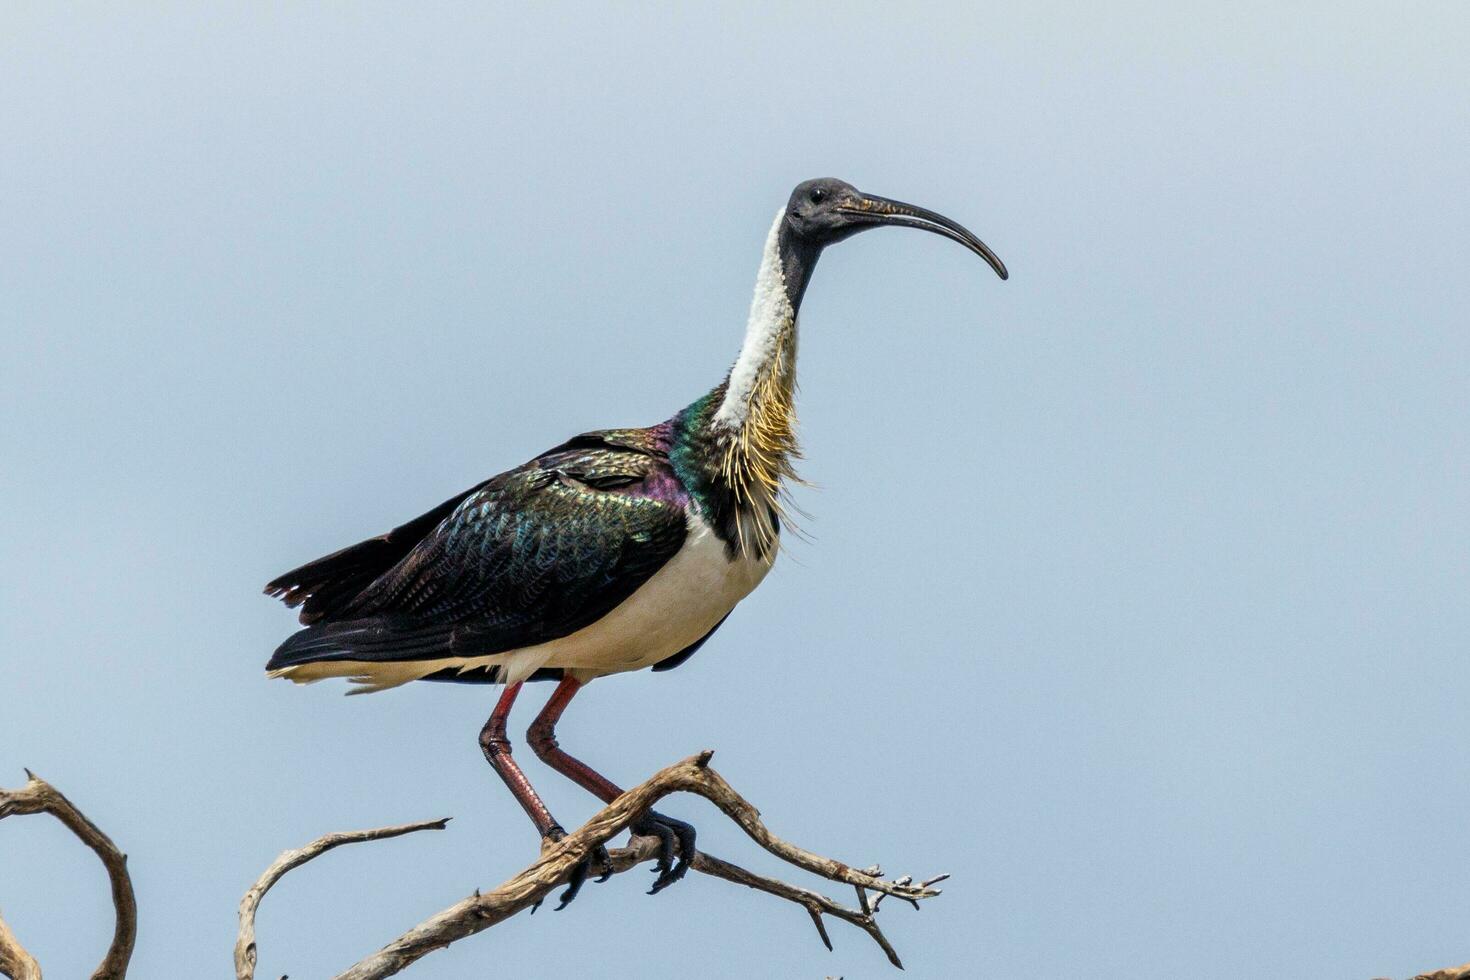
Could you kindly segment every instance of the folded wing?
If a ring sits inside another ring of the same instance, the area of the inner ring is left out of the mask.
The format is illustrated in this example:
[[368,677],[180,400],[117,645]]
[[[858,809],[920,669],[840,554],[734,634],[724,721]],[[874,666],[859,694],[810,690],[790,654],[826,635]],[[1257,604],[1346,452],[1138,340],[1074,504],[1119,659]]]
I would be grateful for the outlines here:
[[302,622],[309,625],[282,644],[267,666],[272,670],[327,660],[394,661],[495,654],[552,640],[591,625],[629,597],[679,550],[687,532],[682,492],[662,455],[589,434],[477,486],[400,528],[299,568],[271,582],[266,591],[302,608]]

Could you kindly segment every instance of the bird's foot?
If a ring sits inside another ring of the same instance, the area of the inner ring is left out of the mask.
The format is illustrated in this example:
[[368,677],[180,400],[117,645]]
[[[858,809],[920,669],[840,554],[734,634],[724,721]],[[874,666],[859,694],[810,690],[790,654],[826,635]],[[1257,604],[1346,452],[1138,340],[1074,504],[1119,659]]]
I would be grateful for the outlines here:
[[653,870],[658,876],[648,894],[655,894],[684,877],[696,853],[695,847],[696,833],[695,828],[687,823],[650,810],[629,827],[633,835],[655,837],[659,843],[659,852]]
[[[590,850],[578,864],[574,866],[567,880],[567,888],[560,896],[556,912],[564,909],[577,895],[594,867],[600,872],[596,882],[606,882],[615,872],[609,853],[603,844],[598,844]],[[554,823],[543,837],[542,844],[543,851],[566,837],[566,830]],[[539,900],[532,908],[532,915],[541,904]]]

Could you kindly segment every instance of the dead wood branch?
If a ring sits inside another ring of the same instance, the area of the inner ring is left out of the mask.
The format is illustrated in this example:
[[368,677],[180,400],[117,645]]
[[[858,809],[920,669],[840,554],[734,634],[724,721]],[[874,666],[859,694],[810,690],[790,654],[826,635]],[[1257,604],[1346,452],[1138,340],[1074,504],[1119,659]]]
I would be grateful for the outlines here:
[[[18,790],[0,790],[0,819],[17,814],[48,813],[55,817],[99,857],[109,875],[115,918],[113,939],[103,959],[91,976],[91,980],[124,980],[136,939],[136,904],[125,856],[107,836],[54,787],[27,770],[28,783]],[[30,964],[33,969],[36,962],[31,958]],[[39,977],[38,967],[33,975]]]
[[[375,980],[395,975],[432,951],[489,928],[525,909],[533,909],[551,890],[562,884],[589,850],[623,831],[660,798],[675,792],[691,792],[710,800],[760,846],[788,863],[826,879],[854,886],[859,907],[848,907],[814,891],[754,873],[701,851],[691,864],[694,870],[779,897],[804,907],[827,949],[833,948],[822,917],[837,918],[865,931],[901,969],[899,958],[877,924],[876,914],[884,897],[892,896],[913,904],[941,893],[932,886],[946,877],[942,875],[915,884],[908,875],[885,881],[878,867],[858,869],[793,846],[770,833],[755,809],[707,765],[712,753],[705,752],[667,768],[615,800],[574,833],[544,850],[537,861],[489,893],[478,893],[429,918],[338,976],[335,980]],[[27,769],[28,783],[19,790],[0,789],[0,819],[17,814],[51,813],[98,856],[109,875],[116,917],[113,941],[90,980],[125,980],[136,937],[136,906],[124,853],[59,791]],[[423,830],[444,830],[449,818],[324,836],[301,848],[282,852],[242,898],[235,960],[237,980],[253,980],[257,956],[253,922],[263,896],[288,872],[343,844],[385,839]],[[13,980],[42,980],[39,964],[0,917],[0,975]],[[615,875],[655,859],[659,844],[651,838],[635,837],[629,847],[609,851]],[[1412,980],[1470,980],[1469,964],[1417,974]]]
[[288,872],[330,850],[344,844],[387,839],[424,830],[443,830],[450,818],[366,830],[325,834],[302,848],[285,851],[271,864],[242,898],[239,907],[239,929],[234,954],[234,961],[237,980],[253,980],[258,954],[255,938],[255,917],[260,903],[266,893]]
[[[1419,974],[1414,976],[1411,980],[1470,980],[1470,962],[1460,966],[1447,968]],[[1379,980],[1386,980],[1386,978],[1379,978]]]
[[[762,822],[757,809],[741,797],[719,774],[708,768],[710,751],[668,767],[613,801],[574,833],[546,848],[536,862],[493,890],[475,894],[433,916],[340,974],[336,980],[379,980],[396,974],[431,952],[489,928],[519,912],[536,907],[549,892],[568,879],[573,869],[591,850],[627,828],[662,797],[675,792],[691,792],[710,800],[761,847],[797,868],[856,889],[860,908],[847,907],[811,890],[759,875],[702,852],[691,863],[696,871],[759,890],[798,904],[809,914],[823,943],[832,948],[822,917],[831,916],[861,928],[881,947],[893,965],[902,967],[898,957],[876,922],[876,908],[868,905],[867,892],[889,895],[914,903],[941,894],[932,885],[944,876],[913,885],[911,879],[885,880],[879,867],[861,869],[803,850],[773,835]],[[632,846],[611,851],[614,873],[620,873],[656,857],[656,841],[635,837]]]
[[41,973],[38,963],[20,943],[3,919],[0,917],[0,974],[12,980],[41,980]]

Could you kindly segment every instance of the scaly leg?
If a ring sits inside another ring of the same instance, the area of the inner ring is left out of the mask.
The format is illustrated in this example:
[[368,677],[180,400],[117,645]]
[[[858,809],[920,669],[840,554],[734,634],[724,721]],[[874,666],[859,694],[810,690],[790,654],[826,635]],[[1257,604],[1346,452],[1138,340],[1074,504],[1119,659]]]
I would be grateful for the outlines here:
[[[607,804],[623,793],[621,788],[559,747],[555,734],[555,724],[582,684],[571,677],[564,677],[527,732],[527,742],[545,763],[592,793]],[[660,853],[655,869],[659,876],[648,894],[653,894],[684,877],[695,854],[695,829],[689,824],[650,810],[629,827],[634,834],[657,837],[660,842]],[[676,841],[678,858],[675,863]]]
[[[561,840],[567,833],[555,820],[513,757],[510,742],[506,734],[506,726],[511,709],[523,684],[519,682],[507,686],[479,736],[479,743],[487,760],[523,807],[535,825],[544,843]],[[599,847],[588,855],[572,872],[567,891],[562,894],[558,910],[564,908],[576,895],[595,860],[610,874],[611,864],[605,848]]]

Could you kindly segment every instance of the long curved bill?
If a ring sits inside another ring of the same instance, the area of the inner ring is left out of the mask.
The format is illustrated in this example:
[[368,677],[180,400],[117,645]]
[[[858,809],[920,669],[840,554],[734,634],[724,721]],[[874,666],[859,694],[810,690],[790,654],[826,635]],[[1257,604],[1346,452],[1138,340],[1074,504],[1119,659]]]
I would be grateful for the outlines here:
[[939,234],[963,245],[984,259],[1002,280],[1008,279],[1008,271],[999,257],[979,238],[957,223],[939,214],[917,206],[876,196],[862,195],[852,202],[837,209],[843,213],[862,221],[877,224],[916,228]]

